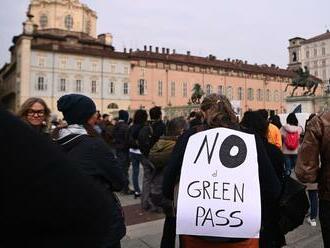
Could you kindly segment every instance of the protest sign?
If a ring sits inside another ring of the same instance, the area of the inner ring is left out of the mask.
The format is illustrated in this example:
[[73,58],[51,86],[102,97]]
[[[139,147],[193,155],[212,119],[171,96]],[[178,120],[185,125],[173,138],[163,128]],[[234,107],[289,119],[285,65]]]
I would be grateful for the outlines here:
[[249,134],[226,128],[216,128],[201,132],[190,137],[185,151],[180,179],[177,210],[177,234],[239,238],[258,238],[261,222],[261,208],[257,153],[255,139],[254,135]]

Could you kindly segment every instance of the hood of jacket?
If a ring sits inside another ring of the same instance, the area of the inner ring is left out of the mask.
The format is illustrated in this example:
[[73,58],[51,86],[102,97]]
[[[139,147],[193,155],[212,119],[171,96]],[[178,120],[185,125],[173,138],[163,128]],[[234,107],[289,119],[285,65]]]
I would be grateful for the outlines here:
[[297,132],[302,129],[300,128],[302,127],[286,124],[282,126],[285,131],[288,132],[292,133],[293,132]]

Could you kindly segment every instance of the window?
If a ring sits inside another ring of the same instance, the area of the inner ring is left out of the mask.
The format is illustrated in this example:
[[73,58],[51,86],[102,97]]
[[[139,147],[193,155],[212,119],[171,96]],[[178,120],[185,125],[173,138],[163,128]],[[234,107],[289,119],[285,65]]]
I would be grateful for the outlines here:
[[326,66],[326,60],[322,60],[322,66]]
[[40,18],[39,22],[40,24],[41,29],[42,28],[46,28],[48,24],[48,17],[45,15],[41,15]]
[[111,65],[111,73],[115,73],[116,71],[116,66],[115,65]]
[[223,87],[224,86],[220,85],[219,84],[217,92],[219,95],[223,95]]
[[297,61],[297,56],[296,52],[293,52],[292,55],[292,61],[295,62]]
[[212,89],[210,84],[207,84],[206,87],[206,95],[210,95],[212,93]]
[[226,94],[229,100],[232,100],[233,99],[233,95],[232,88],[233,87],[229,86],[227,88]]
[[77,61],[77,69],[81,71],[82,69],[82,62],[81,61]]
[[258,89],[257,92],[257,99],[258,101],[262,101],[263,99],[263,93],[261,89]]
[[45,58],[43,57],[38,57],[38,66],[40,67],[44,67],[45,65]]
[[66,60],[64,57],[62,60],[61,58],[60,64],[60,68],[64,68],[62,69],[66,68]]
[[270,101],[270,91],[268,88],[266,91],[265,99],[266,101]]
[[124,74],[128,74],[128,67],[126,65],[124,68]]
[[317,49],[314,49],[314,57],[317,56]]
[[244,95],[243,88],[241,87],[239,87],[237,91],[238,99],[239,100],[243,100],[244,99]]
[[65,25],[66,29],[71,30],[73,27],[73,19],[71,15],[67,15],[65,18]]
[[279,94],[278,90],[275,90],[274,93],[274,101],[278,102],[279,100]]
[[158,81],[158,96],[162,96],[163,86],[163,85],[162,81]]
[[322,78],[323,80],[327,80],[326,74],[326,70],[324,69],[322,72]]
[[318,71],[316,69],[314,72],[314,76],[318,77]]
[[43,91],[47,90],[47,84],[46,86],[44,77],[38,77],[37,86],[37,90],[39,91]]
[[171,83],[171,97],[175,97],[175,83],[173,80]]
[[250,100],[254,100],[254,93],[252,88],[248,88],[247,93],[247,99]]
[[124,82],[123,87],[123,94],[126,95],[128,94],[128,83],[126,82]]
[[79,79],[77,80],[76,81],[76,92],[81,92],[82,90],[81,80]]
[[138,82],[138,94],[140,95],[144,95],[145,93],[145,81],[144,79],[140,79]]
[[326,55],[326,48],[324,46],[322,49],[322,55]]
[[92,21],[88,20],[86,22],[86,33],[90,33],[91,31],[91,22]]
[[314,61],[314,67],[317,67],[318,63],[318,61]]
[[60,86],[59,91],[61,92],[65,92],[66,90],[66,79],[62,78],[61,80],[60,78]]
[[91,93],[96,93],[97,89],[97,85],[95,80],[94,79],[91,83]]
[[92,71],[95,72],[97,71],[97,65],[98,64],[94,63],[92,65]]
[[187,97],[187,84],[188,86],[187,82],[183,82],[182,88],[183,87],[182,91],[183,97]]
[[114,82],[110,82],[109,89],[109,93],[111,94],[115,94],[115,86]]
[[309,51],[306,51],[306,58],[309,58],[310,54]]

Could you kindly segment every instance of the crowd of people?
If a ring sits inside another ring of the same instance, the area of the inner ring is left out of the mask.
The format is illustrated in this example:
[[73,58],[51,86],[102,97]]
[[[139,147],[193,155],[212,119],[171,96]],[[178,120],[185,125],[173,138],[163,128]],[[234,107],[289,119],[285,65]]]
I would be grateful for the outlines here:
[[[44,100],[39,98],[30,98],[23,103],[16,117],[3,109],[0,110],[0,141],[4,144],[3,157],[8,159],[9,163],[3,167],[4,183],[7,193],[1,222],[6,228],[7,235],[0,239],[0,246],[9,247],[78,247],[121,248],[120,241],[126,234],[125,219],[117,193],[128,195],[141,200],[141,208],[145,211],[164,213],[165,219],[161,248],[175,248],[176,228],[176,207],[177,193],[184,154],[189,138],[196,133],[213,128],[223,127],[255,135],[257,152],[261,200],[261,226],[259,239],[239,239],[224,237],[206,237],[186,235],[180,235],[180,247],[186,248],[203,247],[260,247],[273,248],[282,247],[286,244],[285,235],[280,228],[280,200],[287,177],[296,177],[306,184],[311,207],[306,220],[312,226],[316,226],[318,207],[318,188],[320,201],[320,219],[325,247],[330,247],[330,170],[329,165],[330,113],[312,114],[304,127],[300,126],[294,113],[289,113],[283,126],[278,115],[269,116],[267,111],[263,109],[245,112],[241,120],[235,114],[228,99],[222,95],[212,94],[205,97],[200,106],[200,110],[191,112],[189,116],[181,116],[165,122],[162,113],[161,107],[156,106],[147,111],[143,109],[136,110],[132,119],[126,110],[120,110],[116,118],[111,119],[108,114],[101,115],[91,98],[77,93],[61,96],[57,103],[57,108],[63,115],[63,121],[52,115]],[[9,237],[13,233],[25,236],[20,240],[14,241]],[[139,182],[141,165],[143,169],[143,180]],[[131,187],[129,181],[129,170],[130,166],[132,171]]]

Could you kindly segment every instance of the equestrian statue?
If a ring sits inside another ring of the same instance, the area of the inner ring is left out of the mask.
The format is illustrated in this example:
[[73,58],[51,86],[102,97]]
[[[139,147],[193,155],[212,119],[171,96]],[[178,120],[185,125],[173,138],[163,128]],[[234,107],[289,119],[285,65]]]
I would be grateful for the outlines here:
[[[291,83],[287,84],[285,90],[286,93],[288,86],[290,86],[294,87],[292,91],[291,96],[293,96],[295,91],[298,87],[302,87],[304,91],[303,95],[306,96],[306,95],[310,96],[314,95],[320,81],[316,78],[310,75],[308,68],[306,66],[304,67],[305,71],[301,68],[295,71],[297,75],[292,81]],[[306,92],[305,89],[305,88],[307,88]]]

